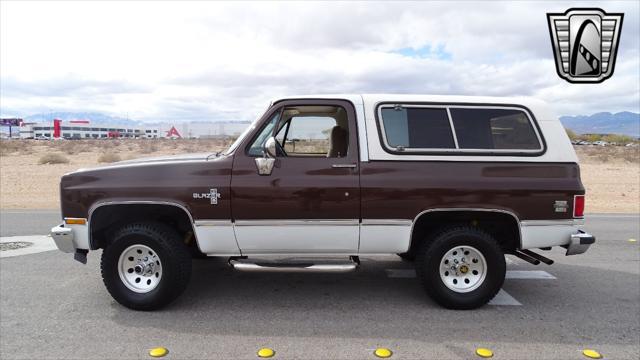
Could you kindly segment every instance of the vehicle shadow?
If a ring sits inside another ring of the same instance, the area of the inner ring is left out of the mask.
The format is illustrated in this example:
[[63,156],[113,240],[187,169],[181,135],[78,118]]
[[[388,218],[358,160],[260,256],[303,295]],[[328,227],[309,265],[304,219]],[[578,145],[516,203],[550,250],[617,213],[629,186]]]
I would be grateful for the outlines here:
[[[621,328],[637,326],[629,315],[637,313],[638,303],[634,296],[634,285],[637,293],[638,283],[628,276],[628,289],[623,291],[612,281],[607,282],[606,278],[621,276],[619,272],[556,263],[554,273],[562,273],[562,280],[533,283],[529,280],[507,281],[505,289],[518,297],[524,306],[487,306],[471,311],[457,311],[444,309],[428,299],[417,278],[388,278],[385,269],[410,269],[412,264],[399,261],[377,261],[364,259],[361,267],[355,272],[343,274],[244,273],[231,269],[224,259],[194,260],[192,280],[187,290],[178,300],[165,309],[154,312],[134,312],[114,303],[113,321],[127,327],[153,326],[175,332],[214,335],[309,337],[376,338],[405,339],[423,341],[427,336],[430,342],[451,341],[452,334],[456,334],[456,341],[481,341],[520,342],[527,333],[533,341],[552,343],[560,338],[570,342],[574,336],[598,339]],[[594,314],[606,312],[616,320],[593,322],[589,314]],[[567,336],[563,323],[569,320],[580,329],[578,334]],[[522,323],[523,332],[513,332],[513,326],[500,326],[509,323]],[[629,339],[607,337],[607,341],[628,345]],[[596,273],[601,287],[593,288],[592,276]],[[584,314],[580,318],[570,314]]]

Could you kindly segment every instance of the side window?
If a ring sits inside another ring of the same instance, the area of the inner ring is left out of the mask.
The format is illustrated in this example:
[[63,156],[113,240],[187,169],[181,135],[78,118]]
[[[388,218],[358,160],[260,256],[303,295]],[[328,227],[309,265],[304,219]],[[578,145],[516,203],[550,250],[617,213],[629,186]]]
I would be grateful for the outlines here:
[[276,135],[277,140],[284,150],[285,156],[292,157],[343,157],[347,155],[349,141],[348,132],[348,124],[346,112],[342,107],[332,106],[297,106],[286,108],[283,113],[283,120]]
[[455,149],[455,144],[447,112],[445,108],[411,108],[400,107],[396,108],[384,108],[381,110],[383,123],[387,144],[393,148],[436,149]]
[[276,112],[263,128],[259,134],[254,140],[250,146],[248,152],[248,156],[263,156],[263,148],[264,144],[268,138],[272,136],[274,127],[275,127],[280,115],[280,112]]
[[529,119],[523,111],[514,109],[494,109],[460,108],[450,108],[452,119],[460,149],[499,149],[522,150],[536,150],[541,149],[541,145]]

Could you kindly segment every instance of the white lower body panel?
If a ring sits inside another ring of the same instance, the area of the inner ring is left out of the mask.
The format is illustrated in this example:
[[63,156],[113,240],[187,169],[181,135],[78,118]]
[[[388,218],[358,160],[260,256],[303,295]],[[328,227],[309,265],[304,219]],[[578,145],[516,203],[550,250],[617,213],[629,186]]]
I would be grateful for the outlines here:
[[195,236],[199,250],[203,253],[208,255],[229,256],[237,256],[241,255],[235,235],[233,223],[228,220],[196,220],[194,223]]
[[270,220],[235,221],[235,232],[242,255],[269,254],[347,254],[352,255],[358,253],[359,231],[359,225],[357,220]]
[[360,240],[359,253],[374,254],[387,254],[402,253],[408,251],[410,245],[412,222],[411,220],[363,220],[360,229]]
[[579,233],[579,225],[584,221],[580,220],[552,220],[546,221],[531,220],[527,221],[521,221],[521,249],[529,249],[559,246],[568,246],[571,242],[571,235]]

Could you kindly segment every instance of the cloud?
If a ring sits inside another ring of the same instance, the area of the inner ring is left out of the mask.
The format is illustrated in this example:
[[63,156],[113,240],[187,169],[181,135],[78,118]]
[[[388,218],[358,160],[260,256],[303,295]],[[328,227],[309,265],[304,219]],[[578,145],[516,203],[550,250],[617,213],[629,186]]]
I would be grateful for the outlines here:
[[625,12],[625,17],[617,66],[613,77],[599,85],[570,84],[556,76],[546,19],[546,12],[562,12],[576,4],[549,2],[374,2],[306,3],[288,2],[269,3],[171,2],[0,2],[0,112],[4,115],[21,115],[52,110],[97,111],[149,121],[214,120],[252,120],[263,111],[271,99],[289,94],[369,92],[488,95],[508,96],[523,95],[538,97],[552,103],[560,114],[587,114],[602,111],[640,111],[640,45],[639,4],[635,2],[593,2],[579,5],[601,7],[609,12]]

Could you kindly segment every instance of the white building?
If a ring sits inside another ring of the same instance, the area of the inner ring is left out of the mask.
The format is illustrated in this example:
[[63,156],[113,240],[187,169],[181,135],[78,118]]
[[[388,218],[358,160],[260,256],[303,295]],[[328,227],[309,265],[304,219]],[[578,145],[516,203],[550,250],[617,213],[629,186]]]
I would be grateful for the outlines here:
[[33,138],[38,139],[51,139],[55,138],[74,139],[94,139],[117,138],[159,138],[159,129],[143,126],[105,125],[93,125],[87,120],[76,120],[68,121],[54,120],[52,126],[44,123],[28,124],[20,127],[20,138],[27,139]]

